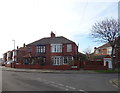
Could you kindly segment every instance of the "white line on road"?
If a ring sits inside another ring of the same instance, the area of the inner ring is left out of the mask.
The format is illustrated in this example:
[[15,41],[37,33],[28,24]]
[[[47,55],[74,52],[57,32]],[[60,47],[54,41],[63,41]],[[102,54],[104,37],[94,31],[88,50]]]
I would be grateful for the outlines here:
[[57,85],[64,86],[63,84],[59,84]]
[[49,84],[49,85],[63,89],[67,91],[70,90],[75,90],[76,88],[66,85],[59,83],[51,81],[50,81],[43,79],[39,78],[39,80],[44,82],[45,84]]
[[67,91],[70,89],[65,89]]
[[66,86],[67,88],[72,89],[74,90],[75,88],[70,86]]

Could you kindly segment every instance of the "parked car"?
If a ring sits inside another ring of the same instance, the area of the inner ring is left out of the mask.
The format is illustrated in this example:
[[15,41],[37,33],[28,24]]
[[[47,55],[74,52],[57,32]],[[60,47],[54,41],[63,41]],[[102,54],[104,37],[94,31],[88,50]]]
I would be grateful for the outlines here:
[[5,63],[9,64],[13,63],[13,60],[10,60]]

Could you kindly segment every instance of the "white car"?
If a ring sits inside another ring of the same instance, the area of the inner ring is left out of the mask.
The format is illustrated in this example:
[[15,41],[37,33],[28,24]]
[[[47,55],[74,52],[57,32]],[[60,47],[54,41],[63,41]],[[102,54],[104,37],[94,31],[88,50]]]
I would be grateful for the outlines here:
[[8,62],[7,60],[7,64],[9,64],[13,63],[13,60],[9,60]]

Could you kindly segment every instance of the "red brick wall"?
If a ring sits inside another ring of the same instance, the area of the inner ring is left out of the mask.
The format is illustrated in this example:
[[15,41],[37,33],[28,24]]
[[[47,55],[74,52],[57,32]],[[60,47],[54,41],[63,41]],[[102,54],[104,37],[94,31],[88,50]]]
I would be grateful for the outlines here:
[[[116,55],[115,54],[116,57],[116,61],[120,60],[120,47],[118,47],[115,49]],[[119,63],[118,62],[118,64],[119,64]]]
[[67,52],[67,44],[63,44],[63,55],[73,55],[77,54],[77,50],[76,49],[77,47],[75,43],[71,43],[72,45],[72,52]]
[[52,66],[48,65],[50,66],[46,66],[34,65],[15,65],[15,68],[20,68],[33,69],[45,69],[58,70],[70,70],[71,68],[71,66],[66,65],[56,66]]
[[84,70],[108,70],[108,62],[105,67],[103,63],[104,62],[84,62]]

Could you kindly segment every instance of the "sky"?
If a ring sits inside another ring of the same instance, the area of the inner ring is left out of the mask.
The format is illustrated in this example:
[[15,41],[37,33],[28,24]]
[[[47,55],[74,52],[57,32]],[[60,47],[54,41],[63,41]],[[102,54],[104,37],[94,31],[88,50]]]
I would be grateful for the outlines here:
[[0,0],[0,33],[1,31],[0,40],[0,57],[2,57],[2,54],[10,50],[14,49],[14,44],[13,40],[15,40],[15,47],[20,46],[18,47],[23,47],[23,43],[28,44],[32,42],[40,39],[44,37],[50,37],[50,34],[52,30],[56,35],[57,36],[63,36],[69,39],[74,41],[78,46],[79,44],[79,51],[82,52],[86,49],[89,48],[92,50],[96,47],[100,46],[102,44],[94,42],[94,39],[90,38],[91,29],[94,24],[95,23],[105,19],[106,18],[113,18],[117,19],[118,17],[118,1],[120,0]]

